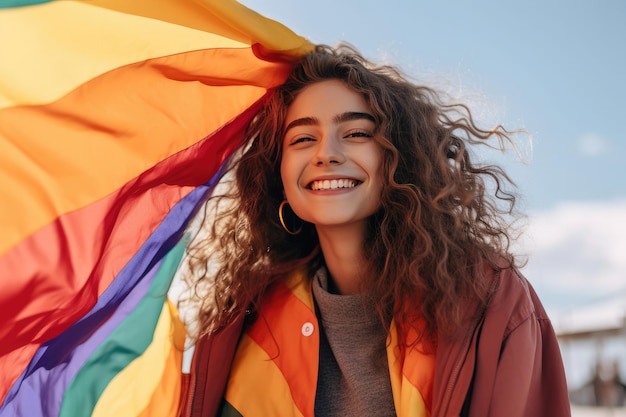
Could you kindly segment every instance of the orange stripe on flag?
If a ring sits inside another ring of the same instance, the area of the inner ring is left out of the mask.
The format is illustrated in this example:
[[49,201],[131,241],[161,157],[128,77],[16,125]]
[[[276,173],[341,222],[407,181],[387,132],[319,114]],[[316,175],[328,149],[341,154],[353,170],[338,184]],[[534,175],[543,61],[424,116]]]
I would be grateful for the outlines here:
[[275,86],[283,80],[289,70],[285,65],[268,63],[255,58],[250,49],[219,49],[198,51],[151,60],[144,63],[127,66],[94,79],[57,102],[47,105],[0,109],[0,142],[3,151],[0,155],[0,180],[5,198],[12,203],[0,205],[0,255],[27,236],[53,221],[57,216],[76,210],[110,194],[147,169],[210,134],[235,117],[265,94],[266,89]]

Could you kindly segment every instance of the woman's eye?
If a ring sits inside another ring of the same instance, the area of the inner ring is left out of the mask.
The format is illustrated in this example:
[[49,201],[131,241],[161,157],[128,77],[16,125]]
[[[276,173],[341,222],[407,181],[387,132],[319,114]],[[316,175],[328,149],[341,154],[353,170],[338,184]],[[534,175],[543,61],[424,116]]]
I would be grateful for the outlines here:
[[314,140],[313,138],[306,136],[302,136],[304,137],[299,137],[292,140],[291,145],[299,144],[300,143],[309,142]]
[[370,133],[365,131],[362,131],[358,130],[360,131],[355,131],[349,132],[346,136],[345,134],[345,138],[354,138],[365,137],[369,138],[374,136]]

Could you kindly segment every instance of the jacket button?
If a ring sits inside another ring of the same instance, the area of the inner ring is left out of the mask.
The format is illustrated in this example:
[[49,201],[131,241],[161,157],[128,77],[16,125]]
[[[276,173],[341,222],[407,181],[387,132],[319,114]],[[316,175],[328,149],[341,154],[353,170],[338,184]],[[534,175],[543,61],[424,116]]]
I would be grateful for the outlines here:
[[307,322],[305,323],[304,323],[301,329],[302,334],[307,337],[312,335],[314,331],[314,326],[311,322]]

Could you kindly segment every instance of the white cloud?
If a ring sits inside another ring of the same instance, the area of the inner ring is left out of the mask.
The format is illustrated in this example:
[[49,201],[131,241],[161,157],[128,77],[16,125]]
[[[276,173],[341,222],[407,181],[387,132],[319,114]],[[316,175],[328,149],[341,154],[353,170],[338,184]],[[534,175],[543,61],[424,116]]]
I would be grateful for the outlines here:
[[626,200],[611,202],[586,202],[564,203],[550,210],[531,215],[526,235],[520,242],[518,250],[529,255],[529,262],[523,271],[544,299],[547,308],[552,310],[573,307],[626,291]]
[[610,143],[603,137],[597,134],[593,133],[589,133],[580,137],[577,142],[577,148],[580,153],[586,156],[593,157],[597,157],[605,154],[609,151]]

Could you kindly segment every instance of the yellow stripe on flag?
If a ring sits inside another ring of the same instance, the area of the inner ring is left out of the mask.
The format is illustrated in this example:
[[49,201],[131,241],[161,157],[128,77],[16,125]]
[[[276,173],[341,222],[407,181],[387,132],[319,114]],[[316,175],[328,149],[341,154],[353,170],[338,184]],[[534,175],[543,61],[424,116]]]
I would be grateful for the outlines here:
[[153,340],[144,353],[116,376],[106,388],[95,407],[92,417],[123,416],[127,417],[142,416],[174,416],[179,404],[179,399],[176,393],[180,392],[181,382],[182,355],[185,337],[185,329],[177,314],[176,308],[169,300],[164,305],[156,327]]
[[215,34],[161,21],[104,9],[80,2],[68,1],[55,1],[39,5],[5,10],[0,13],[0,38],[13,41],[0,42],[0,55],[4,64],[0,66],[0,108],[17,105],[50,103],[83,83],[115,68],[153,58],[206,48],[239,48],[250,46]]
[[85,0],[92,4],[131,14],[139,15],[186,26],[204,31],[219,33],[230,38],[249,44],[259,43],[269,50],[297,57],[312,51],[313,45],[303,37],[298,35],[279,22],[269,19],[234,0]]

